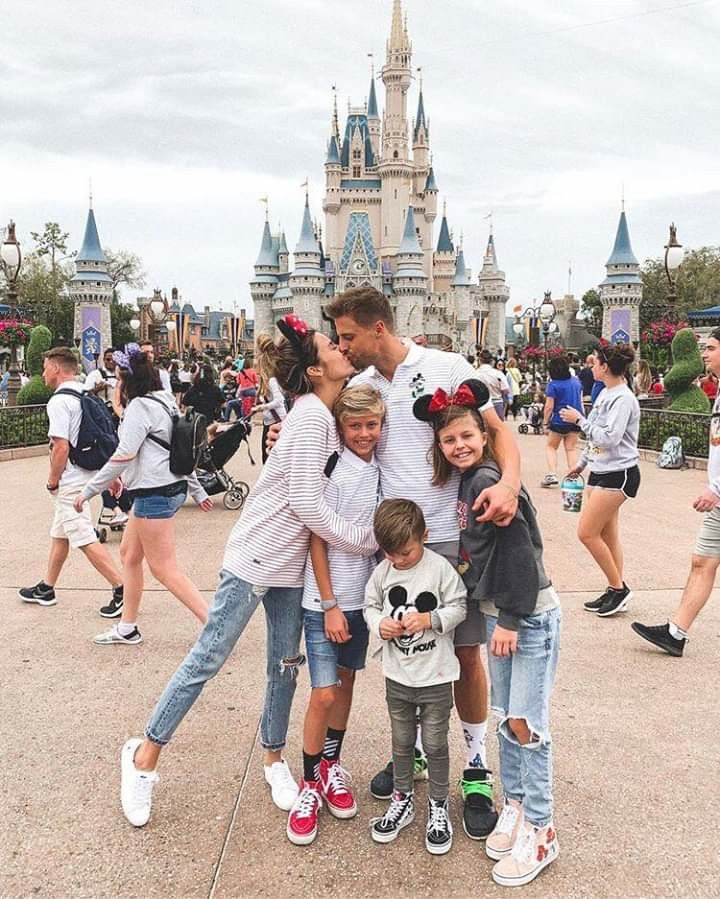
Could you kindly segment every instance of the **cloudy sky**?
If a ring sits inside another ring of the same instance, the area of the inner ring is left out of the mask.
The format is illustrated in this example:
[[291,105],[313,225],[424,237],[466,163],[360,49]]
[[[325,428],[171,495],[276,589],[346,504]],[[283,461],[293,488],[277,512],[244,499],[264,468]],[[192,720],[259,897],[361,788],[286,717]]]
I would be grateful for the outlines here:
[[[320,217],[324,182],[324,150],[330,127],[331,85],[337,82],[341,108],[362,102],[368,91],[370,51],[381,66],[390,23],[392,0],[364,0],[364,4],[278,0],[153,0],[23,0],[5,11],[0,36],[0,221],[15,218],[23,242],[47,220],[59,221],[79,247],[87,210],[88,179],[92,177],[95,209],[103,245],[139,252],[148,274],[147,288],[176,286],[196,306],[251,307],[248,281],[259,246],[264,210],[257,198],[269,195],[271,222],[284,224],[291,250],[298,238],[303,200],[301,184],[309,175],[312,212]],[[720,0],[605,0],[525,0],[405,0],[415,66],[422,66],[437,181],[456,237],[463,230],[467,260],[477,272],[487,236],[486,214],[492,210],[499,261],[511,288],[511,304],[525,304],[548,288],[560,296],[567,290],[569,259],[577,296],[601,281],[618,219],[623,183],[633,246],[639,259],[660,254],[670,220],[677,220],[680,242],[689,247],[720,243],[720,53]],[[417,91],[412,88],[408,110],[414,115]]]

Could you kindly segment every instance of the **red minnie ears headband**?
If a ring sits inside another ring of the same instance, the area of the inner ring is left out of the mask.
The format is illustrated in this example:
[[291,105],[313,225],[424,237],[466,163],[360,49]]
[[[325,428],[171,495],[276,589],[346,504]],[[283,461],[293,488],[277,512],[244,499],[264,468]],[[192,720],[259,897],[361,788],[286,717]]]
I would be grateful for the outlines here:
[[440,421],[443,413],[454,406],[478,409],[486,404],[489,399],[489,392],[487,386],[482,382],[476,379],[469,379],[461,384],[455,393],[448,395],[442,388],[438,388],[432,395],[425,395],[418,398],[413,405],[413,414],[418,420],[430,423],[434,425]]
[[291,344],[300,362],[306,366],[309,362],[303,339],[313,332],[308,327],[306,322],[293,314],[289,314],[277,321],[277,326],[281,333]]

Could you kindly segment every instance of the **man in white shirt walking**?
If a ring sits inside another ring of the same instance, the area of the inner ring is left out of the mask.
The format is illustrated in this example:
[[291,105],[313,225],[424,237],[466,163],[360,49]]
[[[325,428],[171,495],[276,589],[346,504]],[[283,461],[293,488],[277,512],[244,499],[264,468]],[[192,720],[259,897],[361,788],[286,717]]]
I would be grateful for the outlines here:
[[47,491],[55,498],[55,513],[50,531],[51,545],[45,579],[33,586],[20,589],[19,594],[24,602],[47,606],[56,605],[55,586],[71,547],[80,549],[94,567],[113,588],[112,603],[106,608],[122,606],[123,587],[121,574],[113,562],[107,550],[98,540],[88,506],[81,512],[74,510],[73,502],[95,473],[75,465],[70,458],[71,448],[77,444],[82,418],[80,397],[85,388],[75,380],[78,368],[77,360],[72,350],[66,347],[56,347],[45,354],[43,377],[46,384],[57,392],[59,388],[77,393],[78,398],[65,394],[51,396],[47,406],[49,423],[48,434],[51,443],[50,456],[50,469],[47,482]]

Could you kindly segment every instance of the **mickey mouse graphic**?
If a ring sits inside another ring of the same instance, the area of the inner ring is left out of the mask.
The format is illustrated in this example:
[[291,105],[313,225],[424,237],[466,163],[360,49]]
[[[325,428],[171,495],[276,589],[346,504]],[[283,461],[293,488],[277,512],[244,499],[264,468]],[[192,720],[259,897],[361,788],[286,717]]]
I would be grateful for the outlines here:
[[[402,622],[404,616],[411,611],[422,613],[431,612],[438,607],[438,600],[431,591],[423,591],[416,597],[414,602],[408,602],[407,590],[402,586],[396,585],[389,589],[388,599],[392,609],[390,616],[395,621]],[[425,630],[412,634],[406,634],[393,638],[392,642],[405,653],[415,644],[424,639]]]

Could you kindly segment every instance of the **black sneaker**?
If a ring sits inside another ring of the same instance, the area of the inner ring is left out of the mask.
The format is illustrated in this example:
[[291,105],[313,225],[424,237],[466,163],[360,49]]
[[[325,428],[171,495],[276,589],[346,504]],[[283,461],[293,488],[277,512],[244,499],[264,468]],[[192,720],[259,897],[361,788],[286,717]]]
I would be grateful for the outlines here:
[[[384,800],[390,799],[393,793],[394,785],[394,770],[392,761],[387,764],[385,768],[373,777],[370,784],[370,791],[372,796],[377,799]],[[414,766],[413,775],[415,781],[428,779],[427,761],[424,755],[419,749],[415,748],[414,753]]]
[[493,782],[491,772],[486,768],[465,768],[460,784],[464,802],[463,813],[463,827],[465,832],[471,839],[484,840],[493,830],[499,817],[493,806]]
[[611,588],[608,589],[607,598],[604,604],[598,609],[597,614],[600,617],[609,617],[617,613],[625,610],[629,601],[632,597],[632,593],[629,587],[624,582],[622,589],[618,590]]
[[113,589],[113,593],[111,601],[108,605],[101,607],[99,611],[100,616],[104,618],[116,618],[121,616],[124,600],[123,585],[120,586]]
[[647,626],[637,622],[633,622],[631,626],[633,631],[649,642],[675,657],[682,657],[687,638],[676,638],[671,635],[667,624],[659,626]]
[[57,603],[57,599],[53,588],[42,581],[34,586],[19,589],[19,595],[23,601],[29,603],[35,603],[42,606],[51,606]]
[[453,832],[449,816],[448,799],[440,801],[428,797],[428,815],[426,829],[426,848],[433,856],[447,853],[452,846]]
[[375,818],[371,820],[371,837],[378,843],[389,843],[396,839],[401,829],[410,824],[414,819],[414,800],[413,793],[406,794],[396,790],[392,795],[389,808],[381,818]]
[[588,601],[583,604],[584,609],[590,612],[598,612],[600,608],[604,605],[608,598],[610,587],[600,596],[594,600]]

